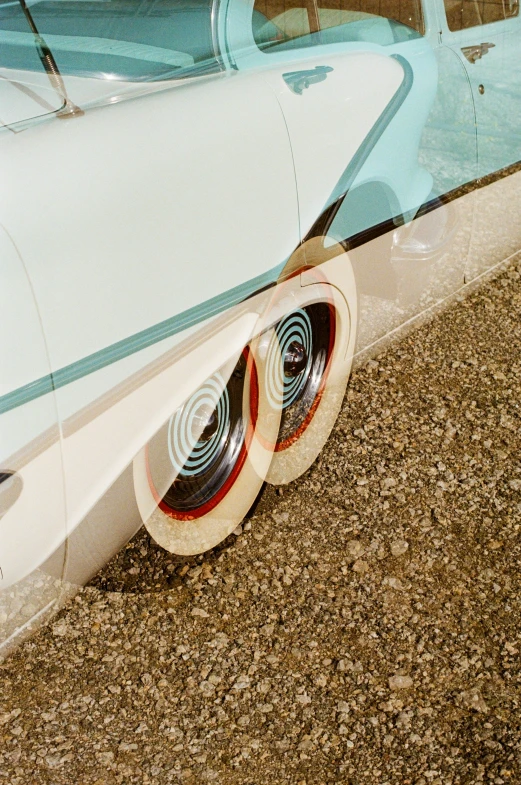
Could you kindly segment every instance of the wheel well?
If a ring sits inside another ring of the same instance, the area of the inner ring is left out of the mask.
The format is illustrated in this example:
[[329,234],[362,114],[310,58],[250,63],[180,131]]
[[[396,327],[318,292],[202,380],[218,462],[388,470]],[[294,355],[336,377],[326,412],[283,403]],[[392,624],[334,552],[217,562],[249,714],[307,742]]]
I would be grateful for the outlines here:
[[[394,217],[401,213],[397,197],[389,186],[381,182],[365,182],[348,193],[331,227],[331,234],[337,238],[339,230],[343,235],[342,240],[347,241],[353,250],[350,254],[358,293],[387,299],[396,297],[396,275],[391,263],[393,239],[392,233],[395,227]],[[366,252],[362,246],[369,244]]]
[[[381,227],[380,231],[388,231],[381,225],[389,224],[393,218],[401,213],[398,199],[390,187],[380,181],[369,181],[354,188],[347,193],[331,225],[329,232],[334,238],[342,242],[359,238],[364,242],[375,237],[375,227]],[[367,240],[362,239],[367,234]]]

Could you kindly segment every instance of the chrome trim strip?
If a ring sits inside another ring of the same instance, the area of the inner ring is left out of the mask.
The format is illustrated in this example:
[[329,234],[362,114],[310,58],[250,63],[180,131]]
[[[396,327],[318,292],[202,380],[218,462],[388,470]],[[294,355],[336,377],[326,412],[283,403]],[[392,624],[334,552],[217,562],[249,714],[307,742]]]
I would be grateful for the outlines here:
[[1,467],[9,468],[14,471],[19,471],[26,465],[60,441],[60,430],[57,424],[51,426],[6,459],[0,462]]
[[[72,435],[152,378],[160,374],[175,362],[201,346],[206,341],[206,332],[202,330],[195,335],[169,350],[67,419],[62,425],[62,432],[64,439]],[[424,203],[415,216],[413,221],[451,202],[521,171],[521,161],[484,178],[477,179],[448,193]],[[58,425],[51,427],[0,464],[16,472],[61,439]],[[394,229],[399,222],[403,223],[403,216],[389,220],[345,240],[340,244],[347,252]],[[221,314],[214,325],[214,330],[220,330],[241,315],[242,310],[231,315],[225,312]],[[280,278],[250,294],[241,301],[246,306],[247,301],[256,295],[271,288],[284,278]],[[289,270],[288,275],[296,272],[283,265],[284,271]],[[326,253],[324,261],[329,258]],[[401,330],[403,325],[395,329]]]
[[73,382],[190,328],[207,319],[220,314],[266,288],[275,284],[283,264],[240,285],[133,335],[123,339],[73,363],[12,391],[0,397],[0,414],[4,413]]
[[222,59],[219,42],[218,27],[220,0],[213,0],[211,11],[211,29],[212,43],[214,55],[218,62],[222,64]]

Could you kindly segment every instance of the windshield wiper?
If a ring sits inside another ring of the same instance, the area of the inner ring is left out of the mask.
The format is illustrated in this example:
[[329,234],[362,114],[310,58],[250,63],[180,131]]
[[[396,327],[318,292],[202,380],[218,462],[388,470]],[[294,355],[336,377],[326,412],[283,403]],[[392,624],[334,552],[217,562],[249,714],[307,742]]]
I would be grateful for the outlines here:
[[35,43],[40,60],[52,86],[55,91],[63,101],[63,107],[55,114],[62,119],[76,117],[84,114],[83,110],[78,107],[69,99],[63,79],[53,55],[43,37],[38,30],[31,14],[25,0],[19,0],[22,9],[31,30],[35,38]]

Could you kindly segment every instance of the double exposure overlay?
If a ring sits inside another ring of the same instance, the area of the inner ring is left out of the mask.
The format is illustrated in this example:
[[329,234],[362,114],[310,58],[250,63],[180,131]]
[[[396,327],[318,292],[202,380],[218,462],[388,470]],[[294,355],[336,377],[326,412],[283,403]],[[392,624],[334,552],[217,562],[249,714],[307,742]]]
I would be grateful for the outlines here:
[[372,354],[399,328],[434,307],[521,249],[521,163],[521,23],[517,0],[0,0],[0,309],[4,326],[0,388],[0,645],[5,651],[97,572],[144,524],[157,543],[172,553],[192,556],[217,546],[242,522],[266,482],[284,486],[312,466],[335,424],[354,361]]

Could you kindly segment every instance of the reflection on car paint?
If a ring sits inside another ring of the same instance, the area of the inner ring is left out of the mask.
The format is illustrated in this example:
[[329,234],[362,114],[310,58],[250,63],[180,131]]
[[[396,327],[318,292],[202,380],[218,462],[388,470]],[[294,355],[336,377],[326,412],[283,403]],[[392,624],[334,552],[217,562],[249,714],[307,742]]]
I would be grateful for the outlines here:
[[[4,371],[0,393],[0,475],[18,479],[0,518],[0,639],[5,652],[105,564],[144,522],[155,541],[177,554],[195,554],[215,546],[234,529],[252,505],[264,481],[284,485],[312,465],[333,427],[353,363],[378,351],[395,334],[519,250],[521,237],[516,219],[521,185],[519,3],[477,3],[430,0],[377,7],[342,0],[342,4],[260,0],[128,2],[38,2],[0,2],[0,154],[3,175],[0,194],[0,298],[6,333],[17,338],[1,347]],[[67,123],[59,122],[64,104],[73,107]]]

